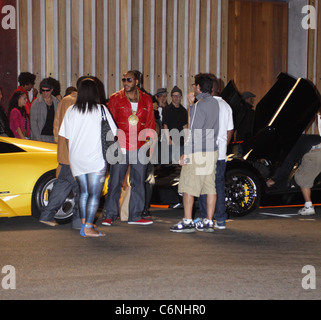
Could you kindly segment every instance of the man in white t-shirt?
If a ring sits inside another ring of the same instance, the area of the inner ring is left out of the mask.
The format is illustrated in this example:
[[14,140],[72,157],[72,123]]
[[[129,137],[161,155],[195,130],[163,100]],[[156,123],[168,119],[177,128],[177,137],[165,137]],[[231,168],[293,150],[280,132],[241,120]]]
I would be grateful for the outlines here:
[[[228,103],[219,96],[218,97],[218,92],[219,84],[217,78],[213,75],[213,98],[218,101],[220,110],[219,129],[218,141],[219,155],[217,163],[216,172],[216,179],[215,177],[217,195],[217,199],[214,217],[215,219],[215,228],[220,229],[226,229],[226,224],[225,222],[227,218],[225,203],[225,175],[227,155],[227,147],[233,135],[234,129],[233,117],[233,113],[231,108]],[[202,220],[206,218],[207,214],[206,205],[206,195],[201,195],[199,199],[199,205],[201,214],[199,218],[195,220],[196,228],[197,230],[202,231]]]

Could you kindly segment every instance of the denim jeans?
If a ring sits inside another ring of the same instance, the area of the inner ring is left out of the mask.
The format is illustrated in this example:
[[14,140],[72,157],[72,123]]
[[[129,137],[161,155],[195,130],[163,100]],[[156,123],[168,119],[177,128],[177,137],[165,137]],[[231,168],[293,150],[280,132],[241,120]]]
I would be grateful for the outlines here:
[[[216,186],[217,198],[214,217],[216,221],[221,222],[225,222],[227,218],[227,216],[225,204],[225,179],[226,161],[224,160],[218,160],[217,162],[215,182]],[[201,195],[199,198],[200,217],[202,218],[206,218],[207,216],[207,209],[206,207],[207,195]]]
[[73,176],[69,165],[61,165],[61,170],[57,180],[55,181],[54,186],[51,192],[49,200],[48,206],[43,208],[40,218],[41,221],[53,221],[57,210],[61,207],[72,190],[75,198],[74,212],[72,220],[72,228],[76,229],[81,227],[79,211],[78,203],[79,191],[78,185]]
[[114,222],[119,214],[119,200],[122,186],[128,167],[130,167],[130,176],[131,194],[129,204],[129,213],[128,222],[134,222],[141,219],[141,213],[143,212],[145,205],[145,185],[147,168],[147,164],[140,163],[140,161],[134,161],[137,157],[139,150],[135,150],[126,152],[126,164],[116,164],[110,166],[110,174],[108,187],[108,191],[103,211],[103,219],[110,219]]

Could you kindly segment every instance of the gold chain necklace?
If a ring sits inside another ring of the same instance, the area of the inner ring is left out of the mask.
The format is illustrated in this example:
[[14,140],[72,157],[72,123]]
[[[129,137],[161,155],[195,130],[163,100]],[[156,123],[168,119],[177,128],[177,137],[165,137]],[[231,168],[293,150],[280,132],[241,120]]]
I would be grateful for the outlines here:
[[[135,111],[133,111],[133,113],[128,119],[129,125],[136,126],[138,124],[139,120],[139,118],[137,116]],[[138,103],[139,101],[140,94],[138,89],[137,91],[137,98],[135,99],[130,99],[127,94],[126,92],[125,94],[126,96],[129,101],[133,103]]]

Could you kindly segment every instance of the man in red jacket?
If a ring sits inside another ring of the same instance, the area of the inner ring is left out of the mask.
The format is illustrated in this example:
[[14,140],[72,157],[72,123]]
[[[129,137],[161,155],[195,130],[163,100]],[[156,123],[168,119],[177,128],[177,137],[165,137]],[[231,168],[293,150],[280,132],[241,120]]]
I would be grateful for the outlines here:
[[[13,92],[21,91],[25,93],[27,97],[27,103],[25,107],[27,113],[29,117],[30,115],[31,105],[37,98],[38,91],[34,88],[36,77],[35,75],[30,73],[31,72],[21,72],[18,78],[19,85],[17,89]],[[32,100],[30,100],[29,91],[33,90],[33,95]]]
[[148,94],[144,93],[138,88],[139,80],[134,71],[128,71],[122,80],[124,88],[111,96],[108,103],[108,107],[118,127],[118,140],[122,150],[126,157],[125,163],[118,163],[110,166],[110,174],[108,192],[103,212],[103,225],[111,226],[119,214],[119,200],[122,184],[129,165],[130,167],[130,173],[131,195],[129,205],[129,212],[128,223],[138,225],[149,225],[153,223],[153,220],[142,219],[141,214],[143,212],[145,203],[145,184],[148,159],[146,155],[151,145],[152,141],[156,139],[154,110],[152,100]]

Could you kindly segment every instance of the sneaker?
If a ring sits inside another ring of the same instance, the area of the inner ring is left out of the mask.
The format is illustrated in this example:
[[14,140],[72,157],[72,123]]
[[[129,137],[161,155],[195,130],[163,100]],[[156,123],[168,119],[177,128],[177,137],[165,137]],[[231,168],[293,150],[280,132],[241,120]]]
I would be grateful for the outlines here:
[[221,222],[219,222],[215,221],[214,229],[215,227],[215,229],[224,230],[226,229],[226,226],[225,221]]
[[142,212],[141,217],[146,220],[152,220],[152,216],[148,210],[146,210]]
[[112,226],[113,224],[112,220],[110,219],[105,219],[102,221],[102,225],[107,226]]
[[213,223],[214,222],[205,218],[198,222],[197,222],[196,226],[196,230],[201,232],[205,232],[210,233],[214,232]]
[[315,214],[315,210],[313,206],[311,207],[304,207],[298,211],[298,214],[301,215],[306,216],[310,215],[314,215]]
[[171,232],[182,233],[190,233],[195,232],[195,225],[193,221],[189,222],[191,223],[186,223],[186,222],[183,218],[183,220],[171,227],[170,226],[170,230]]
[[141,219],[137,221],[132,221],[128,222],[128,224],[133,225],[149,225],[153,224],[153,221],[151,220]]
[[197,218],[193,221],[196,229],[198,229],[196,228],[201,226],[203,222],[203,218]]

